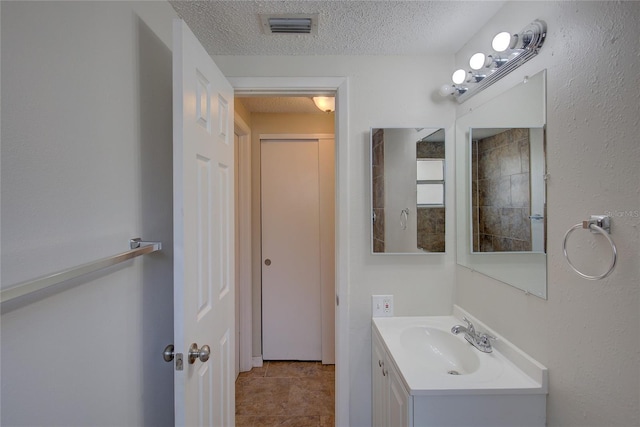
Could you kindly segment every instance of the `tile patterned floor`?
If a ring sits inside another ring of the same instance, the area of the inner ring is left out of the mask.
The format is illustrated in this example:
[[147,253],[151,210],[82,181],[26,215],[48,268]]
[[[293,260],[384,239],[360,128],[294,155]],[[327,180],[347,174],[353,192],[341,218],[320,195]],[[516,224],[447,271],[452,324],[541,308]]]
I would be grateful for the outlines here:
[[271,361],[264,363],[264,367],[254,368],[248,372],[241,372],[236,382],[236,427],[265,427],[278,426],[301,427],[334,427],[335,389],[335,374],[334,365],[323,365],[318,362],[285,362]]

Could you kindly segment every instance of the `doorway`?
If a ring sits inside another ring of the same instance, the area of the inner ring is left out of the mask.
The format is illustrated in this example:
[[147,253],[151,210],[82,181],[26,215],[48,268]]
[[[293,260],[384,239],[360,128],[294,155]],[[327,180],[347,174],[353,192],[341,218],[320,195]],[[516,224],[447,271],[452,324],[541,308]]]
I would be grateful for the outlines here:
[[[336,150],[335,157],[336,164],[335,207],[335,294],[331,294],[331,304],[335,304],[335,425],[348,425],[349,421],[348,319],[347,312],[349,265],[349,225],[347,208],[350,192],[348,184],[349,180],[348,161],[348,79],[344,77],[298,77],[294,78],[272,77],[233,77],[229,79],[235,90],[237,96],[291,96],[336,95],[336,108],[334,129]],[[256,272],[255,261],[252,276],[260,273],[260,251],[251,250],[251,260],[259,259]],[[257,322],[254,317],[251,322],[255,331]],[[253,340],[253,349],[260,348],[258,343]],[[262,360],[256,359],[254,354],[254,367]],[[240,215],[252,215],[252,213],[240,212]],[[251,157],[255,158],[258,153],[251,152]],[[253,191],[257,183],[251,182]],[[254,290],[249,282],[249,292]],[[252,208],[253,215],[257,209]]]

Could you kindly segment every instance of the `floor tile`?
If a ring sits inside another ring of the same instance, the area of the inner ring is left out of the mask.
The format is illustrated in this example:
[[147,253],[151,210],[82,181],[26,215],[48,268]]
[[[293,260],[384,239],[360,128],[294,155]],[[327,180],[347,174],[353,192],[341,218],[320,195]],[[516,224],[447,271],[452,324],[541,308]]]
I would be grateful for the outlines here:
[[236,427],[269,427],[273,426],[308,427],[333,427],[335,422],[334,416],[335,400],[335,365],[323,365],[318,362],[290,362],[270,361],[260,368],[255,368],[248,372],[240,374],[236,382]]
[[266,374],[267,377],[295,377],[320,376],[320,365],[316,362],[301,362],[279,361],[269,361]]
[[252,378],[246,378],[236,382],[236,415],[285,415],[289,398],[290,382],[289,378],[265,378],[256,377]]
[[263,417],[257,417],[255,422],[254,427],[273,427],[277,426],[298,427],[320,427],[320,417],[316,416],[267,416]]

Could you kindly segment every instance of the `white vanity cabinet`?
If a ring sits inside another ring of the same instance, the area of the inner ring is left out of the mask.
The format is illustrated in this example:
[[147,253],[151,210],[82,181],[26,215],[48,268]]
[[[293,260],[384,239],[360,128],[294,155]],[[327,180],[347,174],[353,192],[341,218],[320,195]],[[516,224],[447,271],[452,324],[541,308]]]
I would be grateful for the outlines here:
[[412,399],[402,382],[401,378],[392,360],[386,351],[378,335],[374,332],[373,336],[372,355],[372,386],[373,427],[405,427],[412,426]]
[[[546,421],[547,369],[465,312],[454,306],[454,312],[459,316],[396,317],[374,318],[372,328],[372,425],[376,427],[458,427],[463,426],[486,427],[544,427]],[[451,326],[461,323],[461,317],[467,317],[482,329],[497,337],[492,353],[484,353],[469,345],[463,336],[451,334]]]

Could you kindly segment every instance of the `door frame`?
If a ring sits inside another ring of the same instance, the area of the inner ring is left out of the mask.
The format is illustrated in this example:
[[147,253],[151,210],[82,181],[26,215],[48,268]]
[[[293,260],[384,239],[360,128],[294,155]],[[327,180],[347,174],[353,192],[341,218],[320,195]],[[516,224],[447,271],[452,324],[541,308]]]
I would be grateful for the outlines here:
[[251,129],[235,110],[234,113],[234,131],[238,136],[238,172],[237,192],[238,196],[238,210],[236,214],[236,221],[238,225],[238,246],[239,256],[235,263],[243,262],[239,264],[239,274],[236,280],[236,289],[238,293],[239,307],[239,322],[237,326],[239,330],[239,353],[238,357],[241,372],[248,371],[253,367],[252,346],[252,256],[251,249],[252,245],[251,228]]
[[350,219],[348,214],[349,186],[348,162],[349,158],[348,141],[349,132],[348,123],[348,90],[349,82],[347,77],[227,77],[234,89],[236,96],[249,95],[270,95],[274,96],[291,95],[305,96],[320,95],[336,95],[335,132],[335,171],[336,175],[335,192],[336,201],[335,220],[335,281],[336,291],[335,332],[336,356],[335,381],[335,425],[349,425],[349,358],[348,335],[349,330],[348,307],[348,285],[350,256],[349,251],[350,229]]

